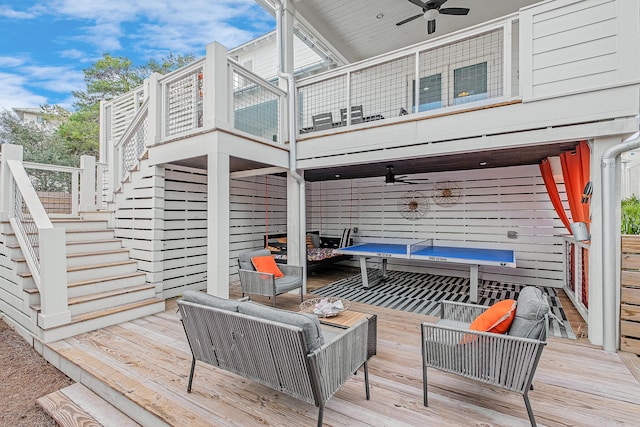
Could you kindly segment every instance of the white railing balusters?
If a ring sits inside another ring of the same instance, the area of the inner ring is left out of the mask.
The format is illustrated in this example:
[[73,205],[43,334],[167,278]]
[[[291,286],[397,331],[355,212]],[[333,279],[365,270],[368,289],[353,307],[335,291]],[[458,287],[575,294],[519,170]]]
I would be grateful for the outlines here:
[[8,214],[9,220],[16,233],[16,237],[32,274],[33,279],[39,291],[41,300],[41,311],[38,317],[38,324],[45,329],[68,323],[71,318],[67,298],[67,283],[65,229],[54,228],[23,166],[21,159],[5,160],[9,170],[12,187],[10,198],[14,201]]
[[588,260],[590,245],[582,242],[576,241],[570,236],[564,236],[563,242],[564,262],[564,290],[580,314],[586,320],[588,316],[588,285],[589,281]]

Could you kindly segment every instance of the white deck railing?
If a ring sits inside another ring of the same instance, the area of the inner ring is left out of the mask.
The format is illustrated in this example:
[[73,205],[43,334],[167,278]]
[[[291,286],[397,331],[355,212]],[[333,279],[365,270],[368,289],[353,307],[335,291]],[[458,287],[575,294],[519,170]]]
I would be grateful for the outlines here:
[[23,162],[23,166],[28,171],[28,175],[32,185],[38,195],[45,210],[50,217],[63,216],[78,217],[79,195],[79,182],[80,168],[27,162]]
[[38,317],[38,324],[45,329],[68,323],[71,318],[67,300],[66,249],[64,229],[54,228],[41,202],[23,165],[21,147],[12,147],[7,144],[4,148],[1,169],[2,181],[2,214],[8,218],[15,233],[16,239],[23,253],[35,284],[39,290],[41,305],[41,311]]
[[[518,16],[514,14],[467,29],[340,68],[302,80],[298,83],[299,117],[299,132],[303,133],[412,114],[441,113],[444,109],[457,110],[474,105],[496,103],[500,99],[508,99],[518,94],[518,47],[513,35],[517,34]],[[321,119],[325,119],[325,125],[321,125]]]
[[589,255],[589,244],[577,241],[570,236],[564,236],[563,242],[564,264],[564,289],[578,311],[586,321],[588,314],[589,278],[589,269],[588,265]]
[[163,110],[162,116],[163,120],[163,137],[172,137],[176,135],[191,132],[203,126],[204,77],[204,59],[200,59],[187,66],[159,78],[158,81],[161,86],[161,91]]

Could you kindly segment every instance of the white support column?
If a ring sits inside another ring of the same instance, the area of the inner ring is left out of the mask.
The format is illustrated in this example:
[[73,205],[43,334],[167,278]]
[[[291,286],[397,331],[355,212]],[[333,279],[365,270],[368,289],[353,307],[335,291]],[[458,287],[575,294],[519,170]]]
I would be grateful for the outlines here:
[[233,85],[229,81],[230,76],[228,70],[227,51],[225,47],[217,42],[213,42],[206,46],[206,56],[204,69],[203,90],[203,125],[204,129],[219,128],[229,129],[231,118],[229,116],[233,110],[231,103],[230,91]]
[[41,302],[42,311],[39,315],[39,325],[45,329],[69,323],[71,319],[67,301],[67,284],[65,230],[61,228],[53,228],[41,229],[39,237],[41,260],[40,258]]
[[287,177],[287,260],[289,264],[298,265],[303,265],[303,261],[306,257],[301,256],[301,248],[305,250],[306,256],[306,230],[305,235],[301,235],[300,231],[304,218],[300,218],[300,205],[301,201],[298,182],[289,173]]
[[[591,143],[591,180],[594,191],[590,203],[591,214],[589,260],[588,321],[589,340],[592,344],[603,345],[604,323],[604,311],[603,302],[604,288],[610,286],[616,286],[618,293],[615,310],[618,314],[617,318],[619,319],[619,270],[616,283],[604,283],[602,266],[603,252],[603,210],[601,188],[602,190],[602,180],[600,164],[602,160],[602,156],[606,150],[622,141],[619,137],[598,138]],[[620,249],[620,234],[619,213],[618,211],[617,239],[616,248]],[[617,250],[618,262],[618,267],[620,251]],[[619,196],[617,204],[619,211]],[[615,187],[619,189],[619,184]]]
[[22,162],[23,158],[23,147],[18,145],[10,144],[2,144],[2,154],[0,168],[0,218],[3,220],[8,220],[13,210],[13,181],[11,178],[11,172],[7,163],[8,160],[17,160]]
[[81,171],[80,182],[80,193],[79,210],[83,212],[93,212],[97,210],[96,199],[97,201],[96,170],[96,160],[94,156],[82,155],[80,159],[80,167]]
[[230,208],[229,181],[229,155],[225,153],[213,152],[208,155],[208,198],[207,235],[208,247],[207,260],[208,264],[207,271],[207,293],[224,298],[229,298],[229,228],[230,224],[229,213]]
[[[282,68],[282,72],[294,74],[294,53],[293,49],[294,39],[294,31],[293,19],[295,11],[293,6],[293,2],[289,0],[283,0],[282,33],[283,36],[281,54]],[[280,115],[281,119],[282,142],[289,140],[288,130],[289,128],[288,120],[289,116],[288,107],[288,103],[284,102],[283,114]],[[279,86],[283,91],[288,91],[288,84],[286,79],[280,77],[279,82]],[[296,93],[286,95],[296,97]]]

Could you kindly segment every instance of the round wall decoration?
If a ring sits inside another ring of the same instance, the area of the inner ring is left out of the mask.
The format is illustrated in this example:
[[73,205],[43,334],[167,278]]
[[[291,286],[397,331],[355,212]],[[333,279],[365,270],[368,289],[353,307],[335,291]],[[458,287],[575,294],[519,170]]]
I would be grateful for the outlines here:
[[401,195],[397,203],[397,209],[401,216],[411,221],[417,220],[421,218],[429,211],[430,205],[428,200],[421,192],[412,190],[406,192]]
[[435,183],[432,193],[432,197],[435,203],[440,206],[444,207],[448,207],[457,204],[461,196],[461,189],[459,185],[455,182],[449,181],[443,181]]

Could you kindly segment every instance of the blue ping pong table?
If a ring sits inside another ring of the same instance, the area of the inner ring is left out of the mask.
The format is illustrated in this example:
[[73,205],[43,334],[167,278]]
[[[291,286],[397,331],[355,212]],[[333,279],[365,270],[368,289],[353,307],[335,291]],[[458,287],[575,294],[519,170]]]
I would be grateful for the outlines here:
[[383,280],[386,276],[387,260],[391,258],[462,264],[467,264],[470,268],[470,299],[473,303],[478,301],[478,269],[479,265],[511,267],[516,267],[515,254],[512,250],[442,246],[434,245],[433,239],[407,241],[403,242],[385,242],[385,239],[375,239],[375,241],[366,242],[339,249],[341,253],[359,257],[363,286],[366,290],[369,286],[369,278],[367,272],[366,260],[372,258],[382,258],[381,272]]

